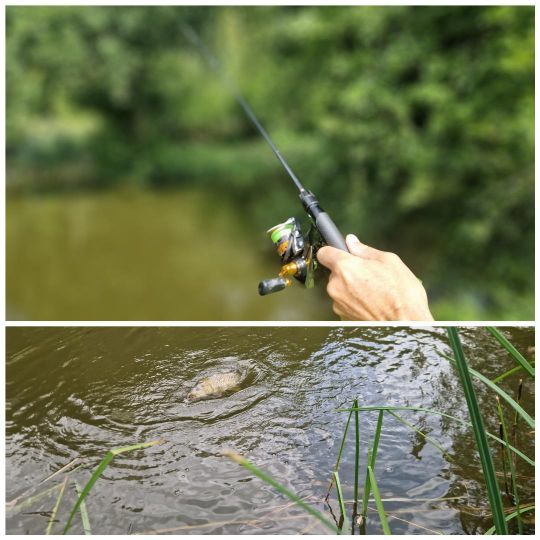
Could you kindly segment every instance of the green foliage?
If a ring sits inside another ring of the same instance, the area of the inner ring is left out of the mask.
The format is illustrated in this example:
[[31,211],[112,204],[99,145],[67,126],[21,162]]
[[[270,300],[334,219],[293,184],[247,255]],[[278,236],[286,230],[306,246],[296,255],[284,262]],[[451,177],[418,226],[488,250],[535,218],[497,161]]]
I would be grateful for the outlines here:
[[60,504],[64,494],[67,483],[68,477],[66,477],[60,488],[55,504],[49,518],[45,535],[49,535],[53,533],[53,527],[55,522],[57,521],[56,518]]
[[379,442],[382,428],[382,424],[384,415],[384,411],[380,409],[374,437],[373,446],[371,450],[368,445],[368,464],[370,466],[366,469],[366,473],[362,503],[362,515],[365,521],[367,517],[368,503],[371,490],[371,480],[370,480],[369,467],[373,472],[375,470]]
[[310,514],[327,527],[331,532],[338,533],[340,532],[336,526],[320,512],[311,505],[306,503],[303,499],[299,497],[287,488],[239,454],[227,450],[224,455],[231,459],[265,482],[270,485],[279,492],[305,511]]
[[376,479],[372,468],[369,464],[367,467],[371,485],[371,489],[373,493],[378,514],[380,519],[384,534],[386,535],[390,535],[392,534],[389,526],[381,497]]
[[7,135],[8,183],[13,186],[27,177],[35,188],[58,187],[64,166],[74,164],[80,169],[79,184],[103,187],[126,183],[159,187],[192,184],[234,191],[252,213],[254,226],[263,229],[297,211],[299,205],[277,162],[232,99],[178,30],[181,21],[192,23],[238,83],[300,178],[317,193],[344,232],[354,231],[368,244],[398,252],[428,286],[435,316],[440,319],[533,319],[534,171],[534,7],[181,7],[11,6],[7,8]]
[[493,461],[487,439],[482,417],[472,382],[470,371],[461,344],[457,328],[453,327],[447,329],[450,343],[454,356],[456,365],[467,404],[481,462],[490,505],[496,530],[498,534],[508,534],[508,528],[505,519],[504,510]]
[[72,522],[77,510],[80,510],[83,522],[85,533],[87,532],[89,523],[85,516],[87,516],[85,500],[92,488],[99,478],[107,468],[111,461],[118,455],[124,453],[147,448],[160,444],[161,440],[149,441],[151,442],[140,443],[124,447],[116,448],[108,451],[95,470],[87,483],[81,492],[77,488],[78,497],[76,502],[71,511],[62,534],[67,534],[71,526]]
[[[523,533],[523,522],[520,513],[520,502],[516,477],[515,463],[513,457],[506,446],[506,457],[503,453],[503,463],[508,462],[510,470],[513,499],[517,509],[517,513],[518,531],[521,536]],[[505,420],[504,417],[504,413],[499,399],[497,397],[497,411],[504,441],[508,444],[509,438]]]
[[[525,513],[529,513],[534,511],[535,509],[535,505],[528,505],[528,506],[520,508],[520,509],[507,515],[504,519],[508,522],[516,517]],[[495,526],[492,526],[489,530],[484,533],[487,535],[493,535],[496,531]]]
[[[472,423],[463,420],[455,416],[432,409],[422,407],[400,406],[363,406],[358,407],[358,411],[404,411],[406,410],[411,411],[424,412],[450,419],[462,425],[472,427]],[[486,436],[500,443],[529,464],[534,467],[535,463],[534,460],[527,456],[522,452],[513,446],[506,443],[500,438],[488,432],[485,432]],[[350,412],[355,409],[336,409],[340,412]]]
[[493,327],[486,327],[487,330],[495,337],[514,359],[519,365],[523,369],[534,379],[535,375],[535,371],[531,364],[524,357],[508,340],[499,330]]
[[[497,394],[510,405],[519,416],[534,430],[535,428],[535,420],[525,411],[521,405],[496,384],[480,373],[469,367],[468,372],[471,376],[481,381],[482,382]],[[457,361],[446,355],[442,354],[442,356],[450,360],[453,364],[457,365]]]
[[[360,437],[359,418],[359,414],[357,409],[354,413],[355,415],[355,463],[354,478],[355,476],[354,485],[354,504],[357,505],[358,501],[359,474],[360,445]],[[356,398],[353,403],[353,408],[358,409],[358,401]],[[335,473],[337,476],[338,472],[336,469]]]
[[[79,507],[79,511],[81,515],[81,519],[84,533],[86,535],[90,535],[92,534],[90,522],[88,512],[86,506],[86,501],[82,500]],[[77,481],[75,479],[73,483],[78,498],[82,496],[82,491]]]
[[347,514],[341,484],[339,477],[339,473],[336,471],[333,472],[333,477],[336,488],[336,493],[340,510],[341,516],[341,524],[339,528],[341,533],[344,534],[344,531],[347,530],[348,526]]

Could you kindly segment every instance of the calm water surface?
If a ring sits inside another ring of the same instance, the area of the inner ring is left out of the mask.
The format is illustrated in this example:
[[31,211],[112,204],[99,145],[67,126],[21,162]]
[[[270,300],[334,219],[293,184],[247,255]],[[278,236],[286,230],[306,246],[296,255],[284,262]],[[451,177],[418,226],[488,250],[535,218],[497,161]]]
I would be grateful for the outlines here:
[[[220,454],[230,448],[246,456],[330,516],[329,508],[322,502],[336,457],[347,414],[335,411],[358,397],[360,405],[410,405],[431,407],[466,419],[467,411],[455,372],[439,354],[448,351],[445,329],[338,328],[9,328],[7,338],[7,501],[25,498],[64,481],[64,473],[36,488],[36,484],[77,457],[84,466],[69,476],[83,485],[107,449],[155,439],[165,440],[160,446],[116,457],[87,499],[93,533],[139,533],[153,531],[185,533],[325,533],[317,523],[289,505],[275,491]],[[471,431],[444,419],[420,413],[406,412],[402,414],[446,449],[448,458],[413,431],[390,416],[385,418],[376,471],[383,498],[404,500],[385,503],[394,533],[481,533],[492,524]],[[490,378],[508,369],[513,362],[483,328],[462,330],[462,339],[471,364]],[[239,391],[214,399],[186,404],[186,395],[202,376],[236,369],[246,374]],[[44,533],[56,493],[31,504],[7,512],[8,533]],[[339,470],[347,499],[352,497],[354,448],[352,432]],[[523,502],[534,499],[534,470],[518,461]],[[532,329],[511,329],[504,333],[524,353],[535,342]],[[493,396],[478,387],[488,430],[497,433]],[[362,455],[376,424],[376,412],[361,415]],[[522,427],[517,445],[530,456],[534,456],[534,436]],[[57,519],[63,524],[76,497],[70,483]],[[533,414],[533,386],[525,384],[523,406]],[[377,513],[371,510],[366,530],[370,533],[381,533]],[[504,387],[512,393],[516,390],[518,378],[510,377]],[[494,445],[495,464],[500,471],[499,449]],[[83,532],[78,515],[72,532]],[[330,506],[338,513],[334,494]],[[425,499],[456,498],[442,502]]]
[[[256,230],[242,212],[242,207],[225,196],[202,191],[152,192],[140,190],[11,197],[7,206],[6,266],[7,316],[9,320],[327,320],[336,318],[324,290],[326,279],[320,279],[316,290],[307,290],[296,283],[286,291],[262,298],[257,291],[259,280],[277,276],[280,261],[264,229]],[[275,222],[268,222],[267,228],[288,217],[278,215]]]

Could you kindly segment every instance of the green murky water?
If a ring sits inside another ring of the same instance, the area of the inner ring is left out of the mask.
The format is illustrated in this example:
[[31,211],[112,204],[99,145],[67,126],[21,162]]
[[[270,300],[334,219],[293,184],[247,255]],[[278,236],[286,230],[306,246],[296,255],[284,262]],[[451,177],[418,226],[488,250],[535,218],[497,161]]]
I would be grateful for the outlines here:
[[254,230],[237,205],[225,197],[202,192],[158,192],[134,191],[124,192],[61,194],[38,196],[10,197],[7,207],[7,317],[11,320],[322,320],[335,319],[321,279],[317,290],[307,290],[296,284],[285,292],[262,298],[257,294],[259,280],[277,275],[280,261],[264,231]]
[[[54,530],[59,532],[75,499],[72,479],[83,485],[106,449],[156,439],[165,440],[160,446],[115,458],[88,498],[88,510],[94,534],[161,532],[230,534],[325,533],[319,524],[291,506],[271,488],[222,455],[226,448],[243,454],[330,517],[339,510],[333,493],[328,507],[323,501],[347,416],[335,410],[358,398],[360,405],[406,405],[432,408],[466,419],[467,410],[456,373],[441,354],[449,351],[446,333],[443,328],[7,328],[7,392],[6,487],[8,504],[7,533],[44,533],[56,497],[53,493],[27,506],[19,506],[28,497],[64,481],[64,472],[38,487],[38,483],[76,458],[83,467],[71,473]],[[377,478],[394,534],[483,533],[491,524],[488,502],[471,430],[449,420],[427,414],[406,412],[402,415],[443,447],[448,456],[392,416],[385,416],[376,469]],[[513,361],[486,330],[473,328],[460,331],[470,364],[491,379],[511,367]],[[185,402],[188,392],[203,376],[236,369],[244,373],[240,388],[229,394],[204,401]],[[339,471],[347,500],[353,493],[354,435],[351,431]],[[498,433],[494,395],[479,384],[478,394],[488,431]],[[534,469],[518,459],[522,503],[535,499]],[[517,328],[503,330],[519,350],[531,357],[535,331]],[[377,413],[361,414],[361,468],[365,470],[366,444],[374,432]],[[534,456],[534,433],[520,425],[516,445],[529,456]],[[521,404],[534,415],[534,387],[526,381]],[[367,533],[382,533],[373,503],[367,520]],[[504,492],[500,452],[496,443],[492,448],[501,488]],[[519,382],[519,375],[508,377],[502,387],[514,396]],[[83,532],[77,515],[72,532]],[[527,523],[526,532],[533,532],[533,524]],[[506,507],[512,504],[503,492]]]

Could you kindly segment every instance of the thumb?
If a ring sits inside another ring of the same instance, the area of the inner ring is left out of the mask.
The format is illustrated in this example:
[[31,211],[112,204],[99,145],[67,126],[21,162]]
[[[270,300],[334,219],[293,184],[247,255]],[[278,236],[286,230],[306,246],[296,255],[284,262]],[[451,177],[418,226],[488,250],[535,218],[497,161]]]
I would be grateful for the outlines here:
[[353,255],[367,259],[380,260],[384,252],[378,250],[360,242],[360,241],[356,236],[352,234],[348,234],[346,238],[346,243],[350,253]]
[[350,254],[346,252],[336,248],[329,246],[322,246],[317,252],[317,258],[320,263],[332,271],[333,271],[338,262],[345,258],[350,257]]

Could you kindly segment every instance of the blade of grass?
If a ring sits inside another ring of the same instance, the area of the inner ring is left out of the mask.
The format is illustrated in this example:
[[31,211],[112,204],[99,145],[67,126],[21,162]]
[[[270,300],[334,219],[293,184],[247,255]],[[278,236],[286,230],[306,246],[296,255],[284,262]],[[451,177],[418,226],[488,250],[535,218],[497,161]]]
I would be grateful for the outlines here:
[[[517,509],[518,513],[517,519],[518,525],[519,534],[523,534],[523,523],[521,517],[519,513],[520,505],[518,490],[517,489],[516,474],[514,465],[510,451],[507,448],[507,457],[509,462],[512,491],[515,505]],[[508,443],[508,433],[504,416],[500,401],[497,396],[497,407],[499,419],[502,427],[504,441]]]
[[[514,415],[514,419],[512,427],[512,435],[513,445],[517,447],[517,442],[518,430],[517,432],[519,416],[515,411]],[[523,386],[523,379],[520,379],[518,389],[516,402],[520,404],[522,394]],[[517,459],[514,459],[514,464],[517,470]]]
[[439,443],[412,424],[408,422],[399,415],[391,411],[387,411],[399,421],[417,433],[421,436],[428,442],[438,449],[448,460],[453,461],[450,455],[446,451]]
[[245,468],[250,472],[262,480],[276,489],[280,493],[288,498],[316,518],[334,533],[340,533],[339,529],[332,523],[321,513],[274,479],[266,473],[258,468],[241,455],[230,451],[227,451],[222,453],[232,460]]
[[376,480],[373,470],[369,464],[368,467],[368,472],[376,506],[384,533],[386,535],[392,535],[390,528],[388,524],[387,518]]
[[77,511],[98,479],[106,469],[111,461],[119,454],[136,450],[150,447],[160,443],[160,440],[152,441],[109,450],[100,463],[83,489],[71,512],[63,532],[63,534],[67,534],[71,525],[74,516]]
[[[340,448],[335,465],[333,471],[334,472],[338,471],[340,462],[344,448],[345,442],[353,412],[353,409],[351,409],[348,417],[343,435],[341,442]],[[334,481],[333,475],[332,475],[325,499],[327,500],[333,485]]]
[[[372,451],[368,447],[368,464],[374,472],[375,467],[380,437],[382,426],[384,411],[380,410],[379,413],[374,438]],[[369,471],[366,467],[366,476],[364,484],[364,489],[362,505],[362,515],[365,521],[367,513],[368,504],[371,486]]]
[[[501,455],[501,460],[503,468],[503,472],[505,492],[508,496],[509,494],[506,465],[505,444],[501,443],[500,445]],[[504,436],[503,427],[500,421],[499,424],[499,432],[500,436],[504,441]]]
[[507,371],[493,379],[492,380],[493,383],[496,384],[500,382],[509,376],[514,374],[515,373],[523,370],[522,366],[515,366],[515,367]]
[[75,458],[67,464],[63,466],[59,469],[51,474],[47,477],[41,481],[40,481],[38,485],[40,485],[50,480],[59,474],[60,474],[65,471],[71,467],[78,461],[79,461],[79,458]]
[[[415,504],[419,502],[431,502],[450,501],[454,501],[459,500],[464,498],[464,496],[457,496],[453,497],[448,497],[426,498],[403,498],[399,497],[383,498],[380,499],[384,502],[392,502],[411,503]],[[345,503],[353,503],[352,499],[350,500],[345,500]],[[410,511],[408,510],[400,510],[403,511]],[[433,509],[428,510],[432,511]]]
[[[77,459],[75,459],[37,484],[35,484],[15,498],[10,501],[6,502],[6,511],[11,511],[15,508],[17,508],[21,505],[41,494],[34,495],[30,495],[37,487],[46,482],[50,480],[58,474],[65,472],[65,470],[74,464]],[[82,464],[77,466],[71,470],[70,474],[81,468]],[[59,489],[62,484],[60,483],[53,487],[51,491],[55,489]],[[43,494],[49,492],[49,489],[41,492]]]
[[[418,412],[424,412],[435,415],[451,419],[463,425],[472,427],[471,423],[449,414],[429,408],[409,406],[362,406],[357,408],[360,411],[372,411],[376,410],[381,411],[402,410],[406,410]],[[520,457],[529,464],[534,467],[535,465],[535,461],[513,446],[505,443],[502,439],[486,431],[486,435],[496,441],[505,445],[514,453]],[[337,409],[337,412],[350,412],[352,409]]]
[[[354,503],[356,506],[358,499],[359,470],[360,439],[359,424],[359,414],[358,410],[355,410],[355,473],[354,496]],[[357,408],[358,406],[358,400],[355,398],[353,406]]]
[[57,498],[49,519],[48,524],[46,531],[46,535],[52,534],[52,530],[61,501],[64,493],[68,478],[67,475],[61,485],[60,491]]
[[333,473],[334,480],[336,487],[337,497],[340,510],[343,520],[343,524],[341,528],[341,531],[347,530],[348,527],[346,511],[342,490],[339,478],[339,474],[336,470]]
[[[423,525],[407,520],[396,515],[395,514],[395,510],[393,514],[387,513],[385,514],[389,517],[395,520],[397,520],[403,522],[407,524],[426,531],[433,534],[439,535],[443,535],[445,533],[431,529],[428,528]],[[369,508],[370,510],[375,511],[377,510],[370,507]]]
[[[518,511],[517,510],[509,514],[504,519],[508,522],[515,518],[517,516],[526,513],[535,509],[535,504],[523,507]],[[486,535],[490,535],[494,534],[496,530],[494,525],[491,528],[487,530],[484,534]]]
[[474,390],[469,369],[461,345],[458,332],[454,326],[447,329],[451,347],[455,358],[459,376],[465,396],[481,461],[494,523],[498,534],[508,534],[507,524],[504,518],[504,510],[490,450],[486,436],[482,418]]
[[[529,425],[533,429],[535,429],[535,422],[533,418],[510,396],[499,387],[486,377],[468,366],[469,374],[482,382],[509,404]],[[456,365],[456,360],[444,354],[441,355]]]
[[[86,502],[83,500],[80,505],[79,510],[81,515],[81,519],[85,535],[92,535],[92,533],[88,514],[86,506]],[[81,490],[78,483],[75,479],[73,482],[78,498],[81,496]]]
[[[6,503],[6,512],[15,513],[31,505],[46,496],[52,492],[57,490],[61,488],[62,484],[57,484],[48,488],[43,491],[38,493],[23,500],[15,505],[11,503]],[[20,498],[15,499],[17,502]]]
[[535,371],[533,367],[524,357],[507,339],[500,331],[493,327],[485,327],[499,342],[522,368],[533,378],[535,377]]
[[[512,427],[512,439],[515,447],[517,444],[518,430],[517,432],[519,416],[515,411],[514,415],[514,419]],[[516,500],[516,504],[518,512],[517,518],[518,522],[518,528],[519,534],[523,534],[523,521],[519,512],[519,502],[517,499],[517,485],[516,490],[515,496]],[[509,455],[509,458],[513,464],[514,482],[517,478],[517,470],[518,466],[517,459],[515,455]],[[522,393],[523,387],[523,379],[520,379],[518,388],[517,397],[517,403],[519,404],[521,400]]]

